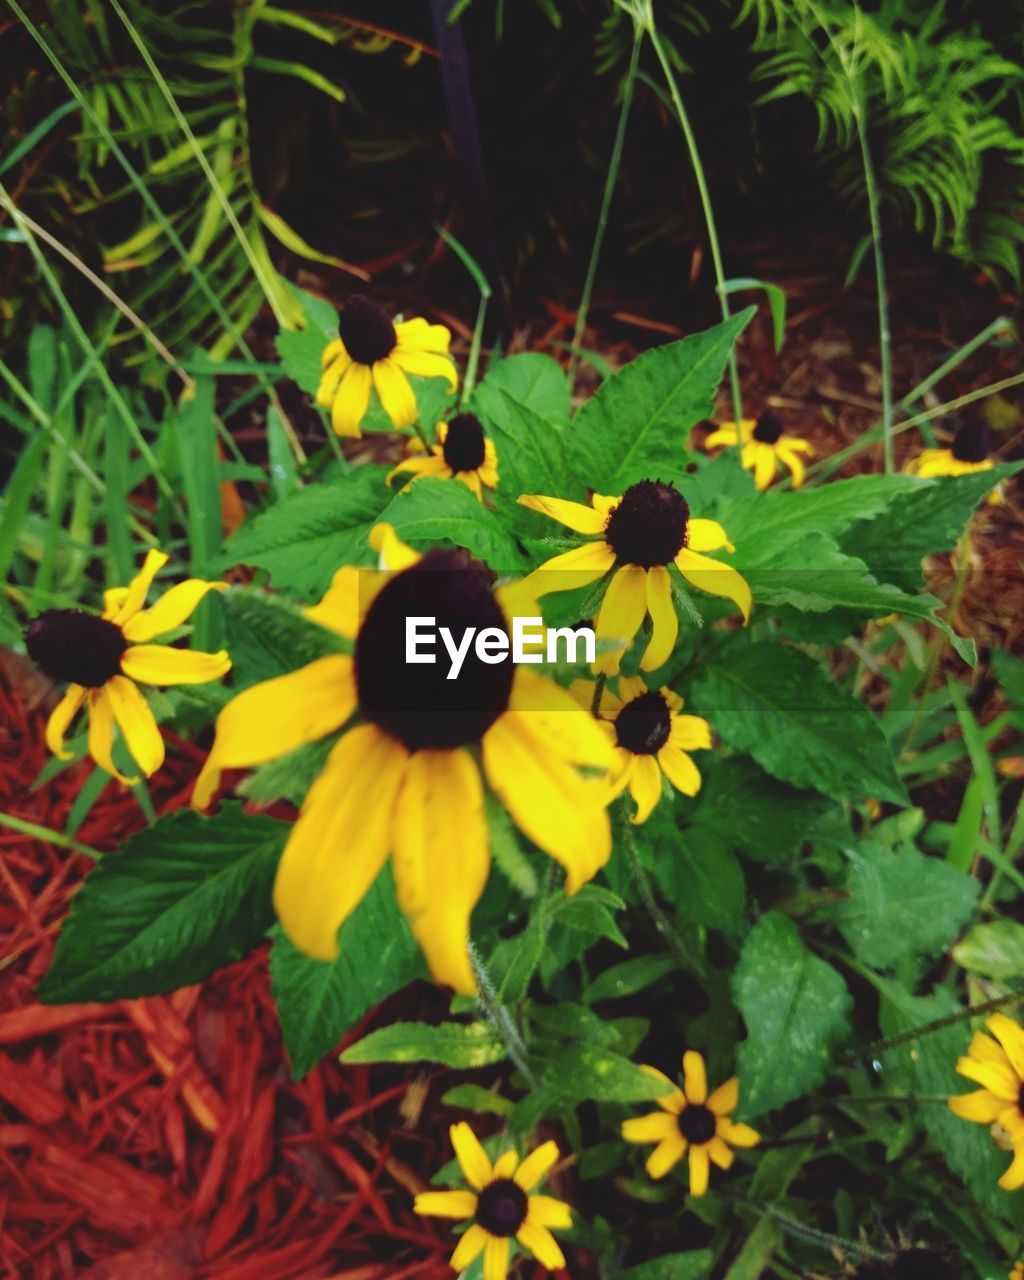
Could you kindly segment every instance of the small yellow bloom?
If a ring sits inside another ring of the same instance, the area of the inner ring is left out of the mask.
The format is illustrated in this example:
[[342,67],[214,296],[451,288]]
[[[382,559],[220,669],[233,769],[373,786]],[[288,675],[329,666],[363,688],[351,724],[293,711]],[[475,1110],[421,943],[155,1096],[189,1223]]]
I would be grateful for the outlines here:
[[784,425],[779,415],[769,410],[756,419],[744,419],[738,425],[732,421],[723,422],[704,441],[706,449],[743,444],[741,459],[743,468],[754,471],[756,489],[760,491],[766,490],[776,477],[779,463],[783,463],[790,471],[794,488],[799,488],[805,481],[805,466],[801,454],[813,456],[813,448],[807,440],[784,432]]
[[451,423],[439,422],[436,429],[436,443],[426,455],[422,444],[417,438],[409,442],[408,450],[413,456],[398,464],[388,476],[388,480],[401,473],[411,473],[414,478],[425,475],[458,479],[475,493],[479,501],[483,501],[483,487],[494,489],[498,482],[497,455],[492,441],[486,437],[479,419],[471,413],[461,413],[452,418]]
[[966,1055],[956,1062],[957,1073],[983,1086],[977,1091],[949,1098],[949,1107],[957,1116],[973,1122],[991,1126],[992,1138],[1003,1148],[1012,1151],[1012,1162],[998,1182],[1003,1189],[1012,1191],[1024,1186],[1024,1028],[1000,1011],[987,1018],[986,1026],[995,1040],[978,1031],[974,1034]]
[[362,421],[369,404],[371,386],[375,389],[382,406],[396,428],[410,427],[418,418],[416,398],[406,375],[446,378],[453,391],[457,386],[457,373],[449,355],[450,333],[446,327],[417,318],[395,324],[377,304],[358,294],[346,301],[339,314],[339,337],[328,343],[321,357],[323,375],[315,398],[320,407],[331,410],[332,429],[339,435],[359,438]]
[[[990,455],[990,435],[987,424],[973,419],[960,428],[949,448],[926,448],[915,458],[910,460],[904,467],[904,472],[926,478],[969,474],[993,469],[994,463]],[[996,485],[988,495],[987,502],[994,505],[1002,501],[1000,486]]]
[[464,1176],[472,1190],[429,1191],[415,1196],[414,1208],[417,1213],[457,1220],[472,1220],[451,1257],[451,1266],[457,1273],[465,1270],[483,1253],[483,1280],[505,1280],[509,1267],[512,1238],[548,1270],[565,1268],[565,1257],[550,1230],[572,1227],[571,1206],[550,1196],[530,1194],[557,1161],[560,1153],[554,1141],[544,1143],[520,1161],[515,1151],[506,1151],[492,1164],[469,1125],[462,1121],[450,1127],[451,1140]]
[[753,602],[748,584],[733,568],[698,553],[733,548],[722,526],[712,520],[692,518],[686,500],[673,485],[655,481],[642,481],[630,486],[620,498],[593,494],[591,506],[540,495],[521,495],[519,503],[559,522],[578,533],[601,536],[542,564],[525,581],[537,596],[587,585],[615,570],[607,586],[597,618],[597,640],[617,642],[621,647],[599,653],[592,669],[600,673],[617,674],[623,653],[649,615],[652,623],[651,637],[639,664],[644,672],[660,668],[671,656],[679,630],[669,568],[672,564],[693,587],[736,602],[747,622]]
[[1017,1261],[1014,1265],[1008,1277],[1008,1280],[1024,1280],[1024,1261]]
[[[619,677],[617,696],[604,687],[598,713],[615,745],[616,763],[608,776],[612,796],[617,796],[628,786],[637,808],[630,821],[641,824],[647,820],[662,795],[662,773],[682,794],[695,796],[701,787],[701,776],[688,752],[712,747],[709,722],[699,717],[679,714],[683,706],[683,699],[670,689],[649,690],[639,677]],[[569,689],[588,711],[593,705],[595,682],[577,679]]]
[[[661,1111],[623,1122],[622,1135],[626,1141],[639,1144],[657,1143],[646,1164],[647,1173],[655,1180],[663,1177],[688,1153],[690,1194],[696,1197],[705,1195],[708,1188],[711,1163],[724,1170],[730,1169],[734,1158],[731,1148],[752,1148],[760,1142],[760,1135],[749,1125],[733,1122],[731,1116],[739,1101],[738,1079],[734,1076],[708,1096],[705,1062],[699,1051],[687,1050],[683,1056],[684,1088],[676,1088],[656,1099]],[[645,1065],[642,1070],[668,1084],[672,1083],[664,1073]]]
[[520,830],[566,870],[566,892],[573,893],[606,863],[612,850],[606,787],[579,768],[608,769],[613,760],[612,744],[566,690],[510,659],[486,663],[470,648],[457,679],[447,680],[446,664],[409,664],[405,652],[407,617],[432,616],[459,641],[468,626],[511,632],[510,616],[536,616],[537,607],[520,582],[493,592],[489,573],[460,550],[435,550],[421,557],[401,542],[389,526],[377,526],[369,539],[380,555],[382,571],[371,579],[350,565],[339,570],[322,601],[306,616],[354,643],[354,654],[329,654],[299,669],[243,691],[218,714],[214,745],[194,788],[193,805],[208,806],[224,769],[259,765],[345,728],[358,708],[362,721],[342,734],[307,796],[278,866],[273,902],[285,932],[296,947],[315,958],[331,962],[338,954],[337,933],[391,856],[398,900],[437,980],[469,995],[477,990],[468,948],[470,917],[488,878],[490,856],[481,772]]
[[129,785],[139,780],[121,775],[111,761],[115,723],[139,769],[148,777],[161,767],[165,754],[164,743],[152,711],[136,682],[164,686],[203,683],[222,677],[232,666],[226,652],[208,653],[147,642],[184,624],[209,590],[226,590],[226,583],[189,579],[173,587],[150,609],[141,608],[154,578],[170,557],[153,549],[147,554],[143,567],[127,587],[106,590],[102,616],[76,609],[50,609],[33,619],[26,636],[28,654],[54,680],[68,681],[68,689],[50,716],[45,731],[47,748],[62,760],[72,758],[64,748],[64,737],[83,704],[89,715],[88,752],[101,768]]

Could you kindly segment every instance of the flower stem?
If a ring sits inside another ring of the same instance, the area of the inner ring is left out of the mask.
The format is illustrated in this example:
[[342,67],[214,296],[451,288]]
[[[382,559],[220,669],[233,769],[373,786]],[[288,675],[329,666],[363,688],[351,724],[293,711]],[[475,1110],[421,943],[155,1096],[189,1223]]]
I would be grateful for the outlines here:
[[0,812],[0,825],[35,839],[47,842],[57,847],[69,849],[74,852],[98,860],[104,856],[102,852],[90,846],[79,842],[59,831],[33,823],[4,812]]
[[[716,279],[716,287],[723,321],[728,320],[730,316],[725,274],[713,210],[704,170],[690,120],[684,106],[672,68],[659,38],[653,17],[648,17],[646,29],[662,69],[685,140],[698,189],[706,226],[709,247]],[[730,351],[728,361],[730,387],[734,418],[738,428],[743,416],[742,398],[734,346]],[[737,449],[742,453],[743,445],[738,433]]]
[[864,1049],[839,1059],[840,1065],[847,1065],[855,1061],[875,1058],[879,1054],[960,1023],[1016,1003],[1024,1002],[1024,991],[1009,993],[961,1010],[894,1036],[875,1041]]
[[622,100],[617,128],[605,181],[603,195],[583,289],[578,307],[571,351],[567,371],[569,394],[573,393],[580,349],[585,331],[597,268],[607,224],[610,207],[620,168],[627,123],[632,100],[643,34],[641,26],[634,20],[634,40],[630,60],[622,90]]
[[481,291],[476,321],[474,326],[460,400],[460,405],[466,407],[475,384],[482,342],[483,329],[490,292]]
[[470,944],[469,950],[471,965],[478,984],[477,999],[481,1009],[505,1047],[510,1058],[533,1090],[539,1087],[539,1081],[527,1062],[527,1048],[506,1006],[502,1004],[475,948]]
[[657,931],[683,968],[692,973],[701,974],[702,967],[697,959],[692,956],[658,902],[650,877],[640,858],[631,824],[626,809],[626,802],[624,797],[619,808],[627,857],[642,903]]
[[591,707],[591,713],[593,717],[599,718],[600,707],[603,694],[607,680],[607,674],[603,672],[598,674],[595,684]]

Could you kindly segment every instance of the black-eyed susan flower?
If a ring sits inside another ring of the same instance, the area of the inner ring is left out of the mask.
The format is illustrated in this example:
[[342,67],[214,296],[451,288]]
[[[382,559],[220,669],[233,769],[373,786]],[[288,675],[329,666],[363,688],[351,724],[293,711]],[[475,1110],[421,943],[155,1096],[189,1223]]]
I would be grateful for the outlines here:
[[210,682],[223,676],[232,666],[227,653],[193,651],[148,642],[184,624],[209,590],[226,590],[226,583],[189,579],[173,587],[149,610],[142,607],[155,575],[168,562],[168,555],[151,549],[141,569],[128,586],[106,590],[102,615],[76,609],[47,609],[32,621],[25,636],[28,654],[52,679],[69,682],[66,692],[49,717],[45,733],[48,749],[63,760],[72,756],[64,747],[65,734],[84,705],[89,717],[88,744],[90,755],[100,767],[129,785],[139,779],[125,777],[115,768],[112,757],[115,724],[140,770],[149,777],[162,765],[165,753],[163,740],[151,709],[137,683],[165,686]]
[[[724,1170],[730,1169],[734,1158],[731,1148],[753,1148],[760,1140],[760,1135],[749,1125],[732,1121],[731,1116],[739,1101],[738,1079],[734,1076],[709,1095],[704,1060],[699,1051],[687,1050],[683,1056],[684,1088],[673,1086],[672,1091],[657,1098],[659,1111],[623,1122],[622,1135],[626,1141],[640,1144],[657,1143],[646,1163],[647,1172],[654,1180],[664,1177],[684,1156],[688,1156],[690,1192],[692,1196],[703,1196],[708,1188],[711,1163]],[[645,1071],[669,1085],[674,1083],[655,1067],[643,1066]]]
[[[989,428],[983,421],[970,420],[959,429],[950,446],[946,448],[927,448],[905,465],[904,472],[926,478],[969,474],[993,469],[994,462],[990,455],[991,441]],[[1002,497],[999,486],[995,486],[986,498],[989,504],[1001,503]]]
[[1003,1190],[1012,1191],[1024,1186],[1024,1028],[1003,1013],[997,1012],[987,1019],[986,1024],[991,1036],[976,1031],[969,1045],[967,1055],[957,1061],[955,1071],[983,1087],[971,1093],[950,1097],[948,1106],[957,1116],[973,1122],[991,1126],[992,1135],[999,1145],[1012,1151],[1011,1165],[998,1181]]
[[741,462],[743,467],[754,472],[756,489],[763,491],[769,487],[777,475],[779,462],[785,465],[791,474],[794,489],[800,487],[805,480],[805,467],[802,455],[813,456],[813,447],[806,439],[785,433],[783,422],[779,415],[769,409],[757,419],[744,419],[738,425],[733,421],[722,422],[705,440],[705,447],[711,449],[742,444]]
[[423,444],[417,439],[409,441],[408,450],[412,456],[397,465],[388,476],[389,481],[396,475],[407,473],[414,478],[424,475],[458,479],[473,491],[479,500],[483,501],[483,487],[495,488],[498,482],[497,455],[492,441],[486,437],[480,420],[473,413],[460,413],[447,422],[438,422],[436,430],[436,442],[429,452],[425,452]]
[[380,403],[396,428],[410,427],[417,419],[416,397],[406,375],[446,378],[453,391],[457,385],[457,372],[449,355],[450,333],[446,327],[417,318],[395,324],[380,306],[362,295],[354,295],[344,305],[339,314],[339,337],[328,343],[321,356],[323,373],[316,397],[319,406],[330,409],[332,426],[336,434],[359,438],[361,423],[369,404],[371,386],[375,389]]
[[735,550],[720,523],[692,517],[686,499],[672,484],[644,480],[629,487],[620,498],[593,494],[591,506],[540,495],[522,495],[517,501],[579,533],[600,536],[545,562],[525,580],[537,596],[593,583],[614,569],[597,615],[596,634],[598,641],[617,641],[623,647],[599,653],[592,669],[605,674],[617,674],[625,647],[630,643],[648,615],[652,621],[651,635],[639,665],[646,671],[661,667],[672,653],[679,630],[669,566],[674,566],[691,585],[711,594],[733,600],[748,620],[752,602],[749,585],[733,568],[699,553],[724,549]]
[[483,1253],[483,1280],[506,1280],[513,1239],[547,1269],[560,1269],[566,1265],[562,1251],[550,1230],[572,1226],[570,1205],[548,1196],[531,1194],[559,1158],[558,1146],[552,1141],[545,1142],[520,1161],[515,1151],[506,1151],[493,1165],[467,1123],[461,1122],[451,1126],[450,1136],[460,1167],[472,1190],[428,1191],[415,1196],[414,1208],[419,1214],[471,1221],[450,1259],[452,1269],[461,1273]]
[[[637,807],[631,822],[644,823],[650,815],[662,794],[662,774],[678,790],[689,796],[696,795],[701,785],[701,776],[689,753],[711,747],[711,731],[707,721],[699,717],[680,714],[684,700],[670,689],[649,690],[639,677],[619,677],[617,697],[606,687],[602,690],[598,713],[614,744],[616,761],[608,776],[611,795],[618,796],[627,786]],[[596,683],[577,679],[569,689],[588,711],[593,705]]]
[[392,853],[398,900],[437,980],[467,994],[477,989],[468,952],[469,918],[489,875],[489,850],[481,772],[522,832],[566,869],[566,892],[573,893],[606,863],[612,847],[604,786],[576,766],[605,770],[613,763],[610,742],[567,691],[506,657],[485,663],[471,646],[456,680],[447,678],[447,663],[406,663],[406,618],[430,616],[459,642],[469,626],[510,635],[510,616],[537,616],[537,606],[519,583],[493,592],[488,571],[461,551],[435,550],[420,557],[382,525],[372,539],[386,571],[369,579],[350,566],[340,569],[322,601],[306,612],[311,619],[354,642],[354,654],[332,654],[242,692],[219,713],[213,747],[194,789],[193,804],[207,807],[224,769],[261,764],[340,730],[358,709],[362,720],[339,738],[307,796],[280,861],[273,899],[284,930],[297,948],[327,962],[338,954],[337,933]]

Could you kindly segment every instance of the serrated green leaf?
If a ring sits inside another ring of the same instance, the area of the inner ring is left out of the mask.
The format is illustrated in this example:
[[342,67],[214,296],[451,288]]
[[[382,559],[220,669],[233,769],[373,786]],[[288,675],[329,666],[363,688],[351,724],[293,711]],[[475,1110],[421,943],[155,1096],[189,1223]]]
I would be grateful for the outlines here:
[[472,408],[487,420],[488,425],[504,421],[508,401],[524,408],[531,414],[561,431],[569,420],[570,402],[568,383],[563,368],[551,357],[542,353],[529,352],[513,355],[489,365],[487,372],[473,393]]
[[225,699],[246,686],[297,668],[339,648],[340,638],[304,617],[300,611],[280,597],[257,590],[233,588],[222,596],[228,635],[228,647],[233,659],[233,673],[237,680],[232,689],[222,689]]
[[849,1033],[852,999],[840,974],[806,947],[793,921],[775,910],[761,918],[748,936],[732,979],[733,994],[749,1033],[738,1052],[741,1114],[752,1117],[777,1108],[807,1093],[823,1081],[835,1047]]
[[1000,919],[974,925],[952,949],[953,959],[964,969],[998,980],[1019,980],[1024,973],[1024,925],[1013,920]]
[[335,1048],[341,1039],[367,1011],[386,997],[426,973],[421,953],[397,905],[390,867],[385,868],[342,927],[339,938],[339,956],[332,964],[311,959],[297,950],[277,928],[270,956],[270,971],[275,1002],[294,1078],[300,1079]]
[[745,649],[729,648],[718,662],[702,665],[692,690],[694,705],[728,744],[752,756],[767,772],[797,787],[811,787],[829,796],[871,797],[905,804],[906,798],[887,742],[871,711],[842,692],[812,659],[799,651],[769,642],[758,642]]
[[540,1074],[541,1082],[567,1099],[625,1103],[655,1100],[669,1091],[663,1081],[651,1076],[627,1058],[602,1047],[582,1044],[558,1047],[546,1043],[531,1054],[531,1062]]
[[515,540],[498,515],[478,501],[468,488],[457,480],[424,476],[395,497],[379,518],[394,527],[400,538],[419,550],[447,543],[464,548],[499,573],[519,572],[523,564],[523,556]]
[[443,1023],[436,1026],[412,1022],[399,1022],[372,1032],[341,1053],[341,1062],[348,1064],[390,1062],[403,1063],[427,1061],[459,1069],[477,1068],[501,1061],[506,1055],[505,1046],[490,1025],[484,1022],[464,1023]]
[[979,890],[978,882],[945,862],[908,848],[893,850],[878,841],[866,840],[852,855],[846,887],[849,897],[837,911],[837,921],[841,932],[857,956],[875,968],[889,968],[905,955],[931,956],[942,950],[956,935],[969,917]]
[[313,396],[319,385],[322,372],[321,356],[326,345],[337,336],[338,315],[334,306],[286,282],[287,288],[298,299],[306,322],[304,328],[291,330],[281,329],[276,336],[276,348],[286,374],[305,392]]
[[[524,532],[543,537],[551,533],[551,523],[547,518],[520,505],[517,499],[523,494],[557,494],[569,499],[583,499],[583,487],[567,485],[563,456],[564,434],[560,429],[498,391],[490,397],[491,412],[487,419],[487,429],[495,445],[498,457],[499,483],[495,492],[496,505],[509,521]],[[495,412],[504,405],[504,412]]]
[[260,941],[272,921],[271,891],[275,870],[291,826],[264,816],[245,814],[237,804],[227,804],[211,819],[189,810],[174,812],[129,838],[119,852],[106,856],[87,877],[61,933],[52,965],[38,991],[46,1003],[117,999],[165,993],[204,979],[213,971],[246,955]]
[[630,484],[645,478],[659,478],[662,470],[677,474],[683,465],[688,429],[712,413],[714,396],[732,346],[757,309],[752,307],[708,330],[648,351],[604,382],[592,398],[585,402],[573,421],[566,443],[566,462],[578,480],[600,493],[617,494]]
[[715,1256],[707,1248],[695,1251],[679,1252],[668,1254],[616,1273],[616,1280],[705,1280],[710,1273]]

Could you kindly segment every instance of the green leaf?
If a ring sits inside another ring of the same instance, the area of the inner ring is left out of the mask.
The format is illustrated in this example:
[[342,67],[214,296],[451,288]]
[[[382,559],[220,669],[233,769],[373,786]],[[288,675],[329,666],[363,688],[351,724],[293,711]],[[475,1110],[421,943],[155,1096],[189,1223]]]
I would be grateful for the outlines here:
[[426,1061],[460,1069],[468,1069],[491,1065],[504,1059],[506,1052],[504,1045],[490,1025],[484,1022],[462,1023],[445,1023],[435,1026],[412,1022],[399,1022],[372,1032],[341,1053],[341,1061],[346,1064],[360,1064],[384,1062],[408,1063]]
[[562,431],[524,406],[517,404],[499,392],[493,399],[507,407],[503,416],[493,415],[487,419],[487,429],[495,445],[498,457],[499,482],[495,494],[496,506],[517,528],[541,537],[550,536],[553,524],[547,518],[520,505],[517,500],[521,494],[555,494],[571,499],[583,499],[582,486],[567,486],[565,465],[563,460],[564,436]]
[[324,963],[305,956],[290,943],[280,929],[276,929],[270,956],[270,969],[274,998],[294,1079],[300,1079],[335,1048],[344,1035],[377,1003],[426,973],[421,953],[397,905],[390,867],[385,868],[343,926],[339,936],[339,956],[333,963]]
[[624,998],[647,988],[669,974],[678,971],[679,963],[675,957],[667,954],[655,954],[635,957],[607,968],[594,979],[584,991],[583,998],[588,1005],[604,1000]]
[[452,1087],[442,1096],[441,1101],[445,1106],[502,1116],[506,1116],[512,1111],[514,1104],[500,1095],[479,1085],[468,1083]]
[[651,1101],[668,1092],[665,1082],[649,1075],[629,1059],[599,1046],[578,1043],[559,1047],[546,1042],[531,1053],[530,1061],[540,1073],[541,1082],[566,1098],[578,1101],[588,1100],[619,1103]]
[[560,365],[547,354],[522,352],[489,365],[487,372],[473,393],[472,406],[489,429],[497,421],[502,421],[508,412],[508,401],[527,410],[532,415],[548,423],[559,431],[568,423],[570,411],[569,389],[565,374]]
[[784,342],[787,304],[786,292],[779,286],[756,278],[737,278],[724,281],[722,291],[727,294],[755,289],[763,290],[768,299],[772,323],[774,345],[776,353],[780,352]]
[[852,999],[844,981],[832,967],[808,950],[792,920],[775,910],[761,918],[748,936],[732,979],[734,998],[747,1026],[748,1036],[737,1051],[741,1110],[744,1116],[758,1116],[805,1094],[822,1082],[836,1045],[849,1033]]
[[292,330],[280,329],[276,338],[276,348],[286,374],[304,391],[313,396],[317,392],[322,373],[321,356],[326,345],[338,336],[338,314],[333,305],[311,295],[291,284],[286,285],[300,303],[306,323],[304,328]]
[[119,852],[107,855],[87,877],[61,933],[52,965],[38,991],[41,999],[49,1003],[119,999],[170,992],[205,978],[213,971],[246,955],[259,942],[272,922],[271,887],[290,825],[263,816],[245,814],[238,804],[227,804],[211,819],[189,810],[174,812],[129,838]]
[[648,844],[653,853],[646,860],[666,897],[675,904],[679,919],[734,933],[744,928],[745,883],[742,869],[730,846],[729,838],[703,827],[690,828],[681,838],[678,828],[668,815],[667,806],[664,815],[654,814],[644,825],[643,834],[637,838],[640,845]]
[[399,493],[380,516],[382,521],[393,525],[400,538],[421,551],[446,542],[464,548],[499,573],[519,571],[523,563],[523,556],[510,532],[497,514],[479,502],[466,486],[457,480],[423,476],[403,492]]
[[704,663],[696,678],[692,693],[695,706],[709,720],[714,731],[736,749],[752,756],[766,771],[796,787],[812,787],[828,796],[873,797],[898,803],[906,802],[888,743],[868,708],[844,694],[814,661],[801,652],[770,642],[759,642],[743,650],[731,646],[724,653],[719,664]]
[[615,1280],[705,1280],[710,1273],[715,1257],[709,1249],[698,1250],[668,1254],[616,1273]]
[[677,474],[684,461],[688,429],[712,413],[713,399],[733,344],[757,309],[752,307],[712,328],[647,352],[606,380],[592,398],[584,403],[574,419],[567,440],[567,463],[576,478],[601,494],[619,494],[630,484],[645,478],[657,478],[660,469]]
[[329,653],[339,651],[340,637],[307,619],[284,599],[258,590],[232,588],[222,596],[228,635],[228,649],[232,656],[236,682],[232,689],[222,689],[221,696],[227,698],[244,687],[297,668]]
[[268,569],[275,584],[307,597],[324,593],[337,569],[344,564],[374,565],[376,558],[367,541],[368,533],[388,503],[389,491],[384,481],[387,471],[384,467],[361,466],[326,484],[310,485],[256,517],[241,528],[229,542],[221,562],[223,567],[244,563]]
[[894,851],[878,841],[867,840],[853,853],[846,888],[850,898],[837,911],[838,927],[857,956],[875,968],[889,968],[906,955],[934,956],[946,946],[969,918],[980,887],[977,881],[953,868],[949,863],[908,848]]
[[1019,980],[1024,971],[1024,924],[1008,919],[976,924],[952,949],[953,958],[964,969],[998,980]]

